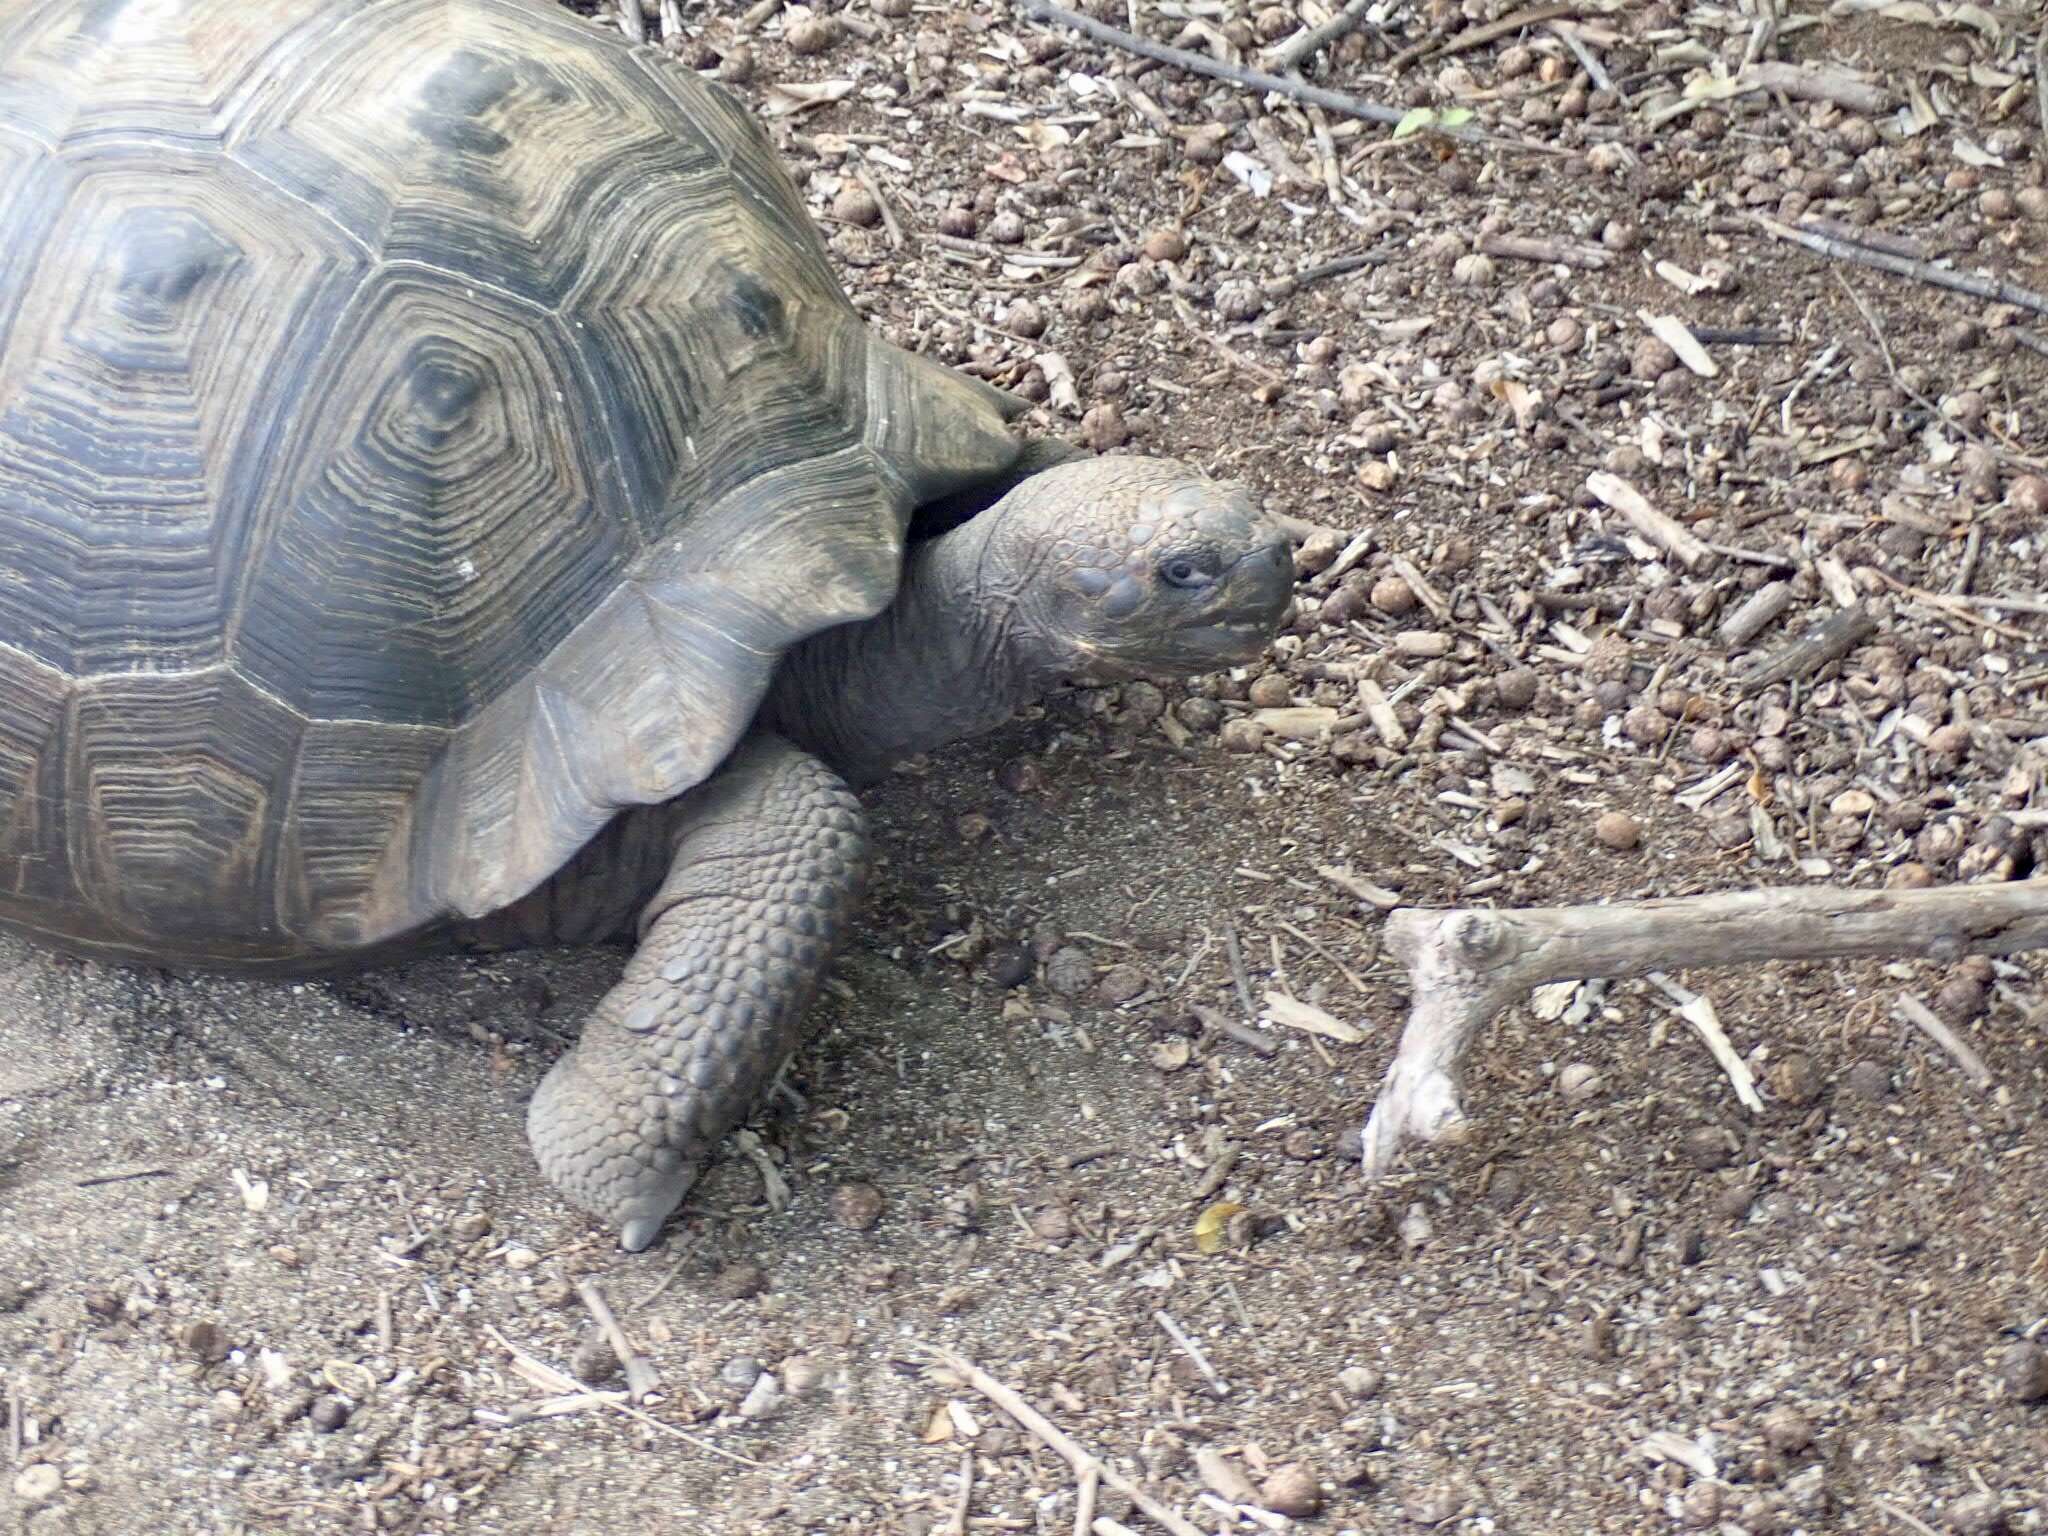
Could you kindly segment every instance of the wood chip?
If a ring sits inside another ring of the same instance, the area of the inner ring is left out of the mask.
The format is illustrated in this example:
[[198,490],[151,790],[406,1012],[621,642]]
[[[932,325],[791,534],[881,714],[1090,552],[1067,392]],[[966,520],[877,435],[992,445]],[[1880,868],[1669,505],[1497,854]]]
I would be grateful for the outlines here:
[[1278,1024],[1347,1044],[1362,1043],[1367,1037],[1365,1032],[1314,1005],[1280,992],[1268,991],[1262,995],[1266,1010],[1261,1016],[1265,1022]]
[[1703,542],[1670,516],[1655,508],[1638,489],[1618,476],[1601,470],[1588,477],[1587,488],[1596,498],[1622,515],[1642,534],[1663,549],[1689,571],[1711,558],[1712,553]]
[[1718,377],[1720,369],[1686,325],[1674,315],[1639,312],[1639,317],[1650,331],[1676,354],[1680,362],[1696,375],[1708,378]]

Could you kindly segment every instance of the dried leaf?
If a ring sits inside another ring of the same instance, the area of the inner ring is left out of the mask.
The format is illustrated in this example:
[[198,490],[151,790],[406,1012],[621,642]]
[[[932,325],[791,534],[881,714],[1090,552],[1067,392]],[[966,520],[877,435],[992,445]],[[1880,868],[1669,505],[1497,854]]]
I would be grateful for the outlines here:
[[1042,152],[1072,144],[1072,135],[1067,129],[1057,124],[1041,122],[1030,122],[1015,125],[1014,131],[1035,149]]
[[1542,397],[1519,382],[1503,376],[1494,379],[1489,386],[1490,392],[1509,406],[1515,416],[1518,428],[1527,430],[1535,412],[1542,405]]
[[840,101],[852,93],[856,82],[849,80],[830,80],[818,82],[771,83],[765,90],[766,104],[763,110],[770,116],[788,116],[801,114]]
[[954,1433],[954,1423],[947,1404],[942,1404],[933,1410],[921,1437],[925,1444],[942,1443],[951,1439]]
[[1226,1247],[1228,1223],[1244,1208],[1240,1203],[1229,1201],[1219,1201],[1210,1205],[1199,1214],[1194,1224],[1194,1238],[1198,1251],[1204,1254],[1214,1254]]
[[1274,184],[1274,175],[1264,164],[1251,156],[1240,151],[1232,151],[1225,155],[1222,162],[1223,168],[1249,190],[1255,198],[1263,200],[1270,194]]

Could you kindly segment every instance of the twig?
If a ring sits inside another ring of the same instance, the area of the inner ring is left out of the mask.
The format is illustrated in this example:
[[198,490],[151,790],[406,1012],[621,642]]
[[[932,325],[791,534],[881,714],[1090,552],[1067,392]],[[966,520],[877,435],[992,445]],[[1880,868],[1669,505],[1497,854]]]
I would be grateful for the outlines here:
[[1226,920],[1225,925],[1226,952],[1229,962],[1235,987],[1242,1007],[1245,1020],[1249,1021],[1256,1016],[1256,1008],[1237,933],[1234,924]]
[[1101,1479],[1100,1468],[1091,1466],[1082,1471],[1077,1492],[1076,1517],[1074,1527],[1074,1536],[1088,1536],[1095,1523],[1095,1513]]
[[1616,91],[1613,81],[1598,58],[1578,35],[1577,29],[1568,23],[1551,23],[1547,29],[1565,43],[1585,71],[1595,90],[1613,92],[1621,99],[1621,104],[1625,109],[1629,104],[1625,96]]
[[137,1180],[170,1176],[175,1170],[161,1167],[149,1167],[94,1175],[75,1181],[74,1188],[89,1188]]
[[1183,1350],[1208,1382],[1218,1398],[1229,1396],[1229,1389],[1201,1349],[1170,1315],[1163,1310],[1154,1310],[1154,1319],[1165,1333]]
[[647,38],[645,19],[639,0],[617,0],[616,8],[621,30],[628,40],[636,44],[644,43]]
[[628,1393],[634,1403],[641,1403],[659,1387],[659,1375],[652,1363],[639,1353],[623,1330],[607,1301],[594,1281],[582,1280],[577,1283],[577,1293],[618,1358],[626,1377]]
[[892,248],[901,248],[905,243],[905,235],[902,225],[877,179],[864,161],[855,161],[853,169],[857,179],[874,199],[881,217],[887,238]]
[[1586,487],[1602,503],[1617,511],[1644,536],[1663,549],[1690,572],[1711,557],[1711,552],[1691,531],[1651,504],[1639,490],[1618,476],[1602,471],[1589,476]]
[[1272,1036],[1246,1023],[1239,1022],[1222,1013],[1197,1003],[1190,1003],[1189,1010],[1204,1026],[1244,1045],[1263,1057],[1271,1057],[1279,1051],[1279,1042]]
[[1979,277],[1926,262],[1909,259],[1805,229],[1794,228],[1767,216],[1754,214],[1750,217],[1775,238],[1802,246],[1821,255],[1865,265],[1929,285],[1963,293],[1992,302],[2006,303],[2048,316],[2048,296],[2000,279]]
[[1981,1091],[1990,1088],[1995,1076],[1979,1055],[1918,997],[1910,993],[1902,993],[1895,1001],[1893,1011],[1899,1017],[1914,1026],[1950,1055],[1975,1087]]
[[1081,1446],[1030,1405],[1020,1394],[955,1351],[938,1345],[921,1345],[924,1350],[1066,1461],[1077,1475],[1085,1476],[1092,1469],[1100,1480],[1129,1497],[1140,1510],[1174,1536],[1205,1536],[1200,1530],[1141,1485]]
[[[1244,87],[1281,95],[1351,117],[1394,127],[1408,116],[1404,111],[1310,84],[1300,79],[1253,70],[1153,41],[1042,0],[1019,0],[1020,8],[1030,19],[1069,28],[1094,40],[1161,63]],[[1464,127],[1438,127],[1429,131],[1489,147],[1521,150],[1564,158],[1578,158],[1577,152],[1529,140],[1499,137]]]
[[[1894,385],[1936,420],[1943,419],[1939,407],[1922,392],[1912,387],[1901,374],[1881,325],[1873,309],[1839,272],[1832,272],[1836,282],[1858,311],[1879,349],[1882,360]],[[1980,434],[1952,420],[1950,425],[1979,448],[2002,459],[2031,466],[2040,462],[2027,455],[2008,449],[2002,444],[1989,441]]]
[[1917,1517],[1905,1510],[1880,1497],[1873,1500],[1878,1508],[1919,1536],[1940,1536],[1939,1532]]
[[1409,970],[1413,1000],[1410,1016],[1363,1135],[1363,1169],[1371,1180],[1387,1174],[1407,1140],[1460,1140],[1468,1124],[1459,1096],[1457,1069],[1473,1037],[1499,1010],[1544,982],[1702,967],[1748,966],[1767,960],[1803,960],[1912,954],[1949,962],[1971,953],[2005,955],[2048,946],[2048,879],[1912,891],[1793,887],[1606,905],[1514,910],[1400,910],[1389,916],[1383,931],[1385,947]]
[[2035,48],[2035,68],[2037,103],[2042,124],[2043,143],[2048,145],[2048,26],[2044,26]]
[[1765,1108],[1755,1089],[1753,1074],[1722,1028],[1709,998],[1681,986],[1660,971],[1650,971],[1645,977],[1669,998],[1675,1010],[1695,1030],[1729,1080],[1739,1101],[1753,1113],[1761,1114]]
[[1367,11],[1375,0],[1350,0],[1339,12],[1321,25],[1298,32],[1282,44],[1266,52],[1266,61],[1275,71],[1285,72],[1297,70],[1305,60],[1329,44],[1340,40],[1365,23]]
[[963,1450],[960,1472],[960,1492],[945,1524],[940,1528],[941,1536],[967,1536],[974,1480],[974,1456],[971,1448]]
[[1579,269],[1601,270],[1612,264],[1612,253],[1603,247],[1584,242],[1551,238],[1495,234],[1482,237],[1479,248],[1482,253],[1499,258],[1558,264]]
[[1831,615],[1812,631],[1762,659],[1736,680],[1746,689],[1753,690],[1806,675],[1850,652],[1878,628],[1866,605],[1860,603]]
[[573,1376],[550,1365],[516,1345],[494,1325],[485,1324],[485,1331],[509,1354],[531,1381],[547,1383],[546,1389],[561,1394],[586,1394],[662,1434],[675,1438],[728,1461],[757,1470],[765,1469],[765,1464],[681,1429],[612,1394],[595,1392]]
[[1388,72],[1398,74],[1409,63],[1424,57],[1447,56],[1469,51],[1497,38],[1534,26],[1576,15],[1581,7],[1574,3],[1536,5],[1491,22],[1469,27],[1445,41],[1420,43],[1404,50],[1389,61]]

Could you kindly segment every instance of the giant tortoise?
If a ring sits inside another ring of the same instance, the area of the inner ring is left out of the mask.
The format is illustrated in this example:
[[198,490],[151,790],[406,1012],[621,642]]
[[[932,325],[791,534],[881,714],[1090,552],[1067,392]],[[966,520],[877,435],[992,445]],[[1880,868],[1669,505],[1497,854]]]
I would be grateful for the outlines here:
[[866,855],[857,784],[905,755],[989,728],[1064,679],[1210,670],[1257,654],[1290,598],[1286,538],[1243,492],[1171,461],[1064,454],[1022,442],[1009,396],[884,342],[858,318],[764,132],[722,89],[538,0],[0,0],[0,924],[80,954],[120,962],[298,972],[422,950],[639,937],[634,957],[532,1100],[528,1134],[549,1179],[643,1248],[786,1053],[858,896]]

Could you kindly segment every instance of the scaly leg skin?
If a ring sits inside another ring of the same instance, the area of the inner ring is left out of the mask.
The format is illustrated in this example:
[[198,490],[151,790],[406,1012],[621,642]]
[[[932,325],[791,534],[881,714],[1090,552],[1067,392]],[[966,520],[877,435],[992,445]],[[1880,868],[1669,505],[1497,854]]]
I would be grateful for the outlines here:
[[744,742],[724,768],[683,800],[671,873],[642,917],[642,940],[621,981],[597,1004],[578,1043],[547,1074],[530,1105],[527,1133],[545,1175],[576,1205],[619,1227],[622,1247],[637,1252],[652,1243],[725,1134],[746,1117],[802,1035],[802,1020],[858,902],[868,863],[859,801],[827,766],[777,737],[761,735]]

